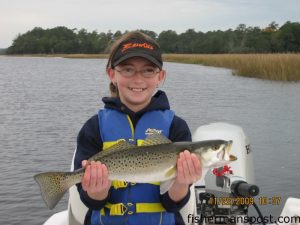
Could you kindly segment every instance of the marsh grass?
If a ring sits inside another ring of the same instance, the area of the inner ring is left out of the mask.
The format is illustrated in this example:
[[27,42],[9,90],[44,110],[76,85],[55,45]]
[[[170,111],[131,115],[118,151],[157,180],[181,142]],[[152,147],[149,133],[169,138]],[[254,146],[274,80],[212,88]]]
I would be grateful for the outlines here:
[[232,69],[234,75],[244,76],[249,77],[254,77],[263,79],[283,81],[300,81],[300,54],[165,54],[163,57],[165,61],[186,63],[208,65],[206,66],[222,67]]
[[98,58],[102,59],[107,58],[110,56],[107,54],[66,54],[68,55],[63,55],[64,58]]

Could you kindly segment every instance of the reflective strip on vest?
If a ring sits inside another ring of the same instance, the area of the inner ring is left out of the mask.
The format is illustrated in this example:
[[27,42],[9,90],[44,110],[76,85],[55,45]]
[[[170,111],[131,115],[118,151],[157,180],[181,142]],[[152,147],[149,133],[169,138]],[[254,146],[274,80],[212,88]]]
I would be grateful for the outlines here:
[[112,181],[112,185],[114,189],[125,188],[128,186],[128,182],[124,181],[114,180]]

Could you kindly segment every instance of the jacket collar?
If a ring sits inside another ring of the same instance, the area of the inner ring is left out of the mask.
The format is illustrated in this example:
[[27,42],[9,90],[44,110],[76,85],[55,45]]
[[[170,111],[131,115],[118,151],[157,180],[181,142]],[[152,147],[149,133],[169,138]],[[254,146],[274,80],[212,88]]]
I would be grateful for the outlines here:
[[170,107],[168,99],[165,92],[164,92],[160,90],[153,95],[151,100],[148,106],[147,106],[143,109],[137,112],[136,113],[130,110],[127,106],[123,104],[119,98],[113,97],[105,97],[101,100],[105,103],[105,108],[118,110],[119,111],[127,114],[131,116],[132,118],[132,115],[141,115],[145,113],[146,112],[154,110],[163,110],[170,109]]

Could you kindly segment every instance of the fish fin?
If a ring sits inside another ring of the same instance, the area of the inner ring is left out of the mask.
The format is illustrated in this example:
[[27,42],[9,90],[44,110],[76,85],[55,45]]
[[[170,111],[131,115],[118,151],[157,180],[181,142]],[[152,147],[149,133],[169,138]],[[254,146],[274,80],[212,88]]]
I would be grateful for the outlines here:
[[117,143],[106,149],[101,151],[94,155],[90,158],[89,157],[89,161],[93,161],[93,160],[97,161],[101,159],[101,157],[103,157],[110,154],[123,150],[134,148],[138,147],[137,146],[128,142],[124,139],[120,139]]
[[117,143],[106,149],[104,149],[110,151],[123,150],[132,148],[136,148],[136,145],[132,144],[128,142],[124,139],[119,139]]
[[160,187],[160,193],[161,195],[167,192],[171,187],[175,181],[175,179],[170,179],[172,180],[166,180],[168,181],[161,182]]
[[64,195],[65,193],[74,183],[69,183],[67,178],[70,173],[71,172],[47,172],[45,173],[41,173],[34,176],[35,181],[37,182],[40,188],[41,194],[44,201],[49,209],[53,209]]
[[165,174],[165,177],[168,178],[173,178],[168,180],[167,180],[163,182],[161,182],[160,189],[160,194],[163,194],[168,191],[173,184],[175,180],[173,177],[175,176],[176,172],[176,168],[177,167],[173,166],[167,170]]
[[168,177],[172,177],[176,172],[176,167],[174,166],[172,167],[166,172],[165,176]]
[[171,140],[170,140],[163,135],[155,132],[156,133],[152,133],[148,135],[147,135],[146,139],[144,141],[141,146],[148,146],[164,144],[168,144],[172,143]]

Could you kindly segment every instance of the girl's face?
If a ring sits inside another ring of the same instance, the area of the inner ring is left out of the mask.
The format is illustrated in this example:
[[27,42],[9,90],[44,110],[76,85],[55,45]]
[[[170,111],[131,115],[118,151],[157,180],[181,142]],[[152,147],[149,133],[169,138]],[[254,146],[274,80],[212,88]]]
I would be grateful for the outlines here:
[[[118,87],[120,99],[122,102],[124,104],[133,111],[136,112],[142,109],[147,106],[150,102],[152,96],[156,88],[164,79],[166,75],[164,70],[159,71],[159,70],[154,64],[147,60],[141,57],[135,57],[124,61],[115,67],[115,69],[109,69],[108,72],[111,81]],[[152,76],[151,73],[154,70],[155,72]],[[130,76],[130,74],[134,74]]]

